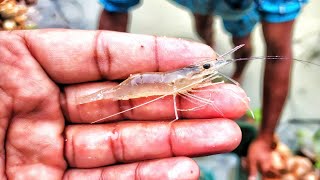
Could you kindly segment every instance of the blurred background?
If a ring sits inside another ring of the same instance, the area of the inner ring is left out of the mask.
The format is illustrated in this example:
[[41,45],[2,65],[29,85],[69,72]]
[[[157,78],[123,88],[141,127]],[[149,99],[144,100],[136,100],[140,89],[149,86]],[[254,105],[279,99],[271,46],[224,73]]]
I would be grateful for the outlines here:
[[[193,27],[193,18],[190,12],[181,6],[164,0],[144,0],[130,12],[132,14],[131,23],[129,27],[129,32],[134,33],[183,38],[201,42]],[[320,87],[319,83],[320,71],[320,66],[312,65],[305,63],[296,61],[293,68],[291,90],[287,100],[287,104],[281,118],[281,121],[287,121],[291,119],[300,119],[309,120],[318,119],[320,116],[319,105],[320,107]],[[97,1],[75,0],[38,0],[38,9],[43,17],[39,25],[41,27],[59,27],[81,29],[97,29],[99,17],[102,7]],[[296,22],[293,41],[294,53],[294,58],[312,62],[320,64],[320,47],[317,46],[320,41],[320,24],[318,18],[320,15],[320,1],[315,0],[311,0],[303,9]],[[256,60],[250,62],[244,74],[243,81],[241,85],[244,88],[251,100],[251,108],[256,109],[261,107],[261,88],[263,64],[263,60]],[[216,47],[215,51],[221,54],[228,51],[232,48],[230,36],[223,28],[220,16],[215,16],[215,31]],[[260,25],[256,25],[253,35],[254,56],[264,56],[264,43]],[[229,76],[233,71],[233,66],[232,64],[220,70]]]
[[[319,45],[320,39],[320,25],[319,21],[320,13],[319,9],[320,5],[320,0],[310,0],[303,9],[296,22],[294,30],[293,41],[293,51],[295,59],[311,62],[319,65],[315,65],[295,60],[291,78],[291,86],[286,105],[282,114],[277,130],[278,140],[279,144],[284,144],[288,149],[278,149],[281,158],[292,156],[292,153],[305,156],[313,156],[313,167],[320,169],[320,86],[320,49]],[[144,0],[139,5],[134,7],[130,13],[132,16],[128,32],[132,33],[153,35],[182,38],[195,41],[201,42],[194,28],[194,20],[192,14],[188,10],[183,7],[168,1],[160,0]],[[92,1],[82,0],[38,0],[37,5],[33,6],[28,13],[31,21],[37,22],[37,28],[66,28],[95,30],[98,26],[98,22],[102,7],[97,0]],[[202,179],[224,179],[228,180],[241,179],[241,160],[236,154],[229,154],[219,155],[196,159],[202,170]],[[264,60],[251,60],[244,73],[241,85],[251,99],[250,106],[256,115],[254,128],[256,128],[261,118],[262,88],[262,79]],[[215,16],[215,21],[214,28],[215,32],[216,52],[222,54],[232,49],[231,37],[224,29],[222,25],[222,21],[219,16]],[[254,49],[253,56],[260,57],[265,55],[265,46],[261,26],[259,23],[253,31],[253,45]],[[243,140],[255,138],[257,132],[250,127],[243,125]],[[230,64],[219,71],[229,76],[234,72],[234,64]],[[241,145],[246,148],[241,147],[236,151],[247,151],[248,144]],[[317,155],[318,162],[315,162],[315,152]],[[222,169],[220,164],[224,164]],[[215,176],[212,175],[214,169]]]

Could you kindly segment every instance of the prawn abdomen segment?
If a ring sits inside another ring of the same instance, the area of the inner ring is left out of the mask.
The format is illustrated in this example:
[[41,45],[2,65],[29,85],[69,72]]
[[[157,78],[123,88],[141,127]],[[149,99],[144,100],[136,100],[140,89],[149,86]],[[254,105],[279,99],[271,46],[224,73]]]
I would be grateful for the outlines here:
[[121,83],[115,87],[111,89],[104,89],[92,94],[80,98],[79,103],[82,104],[96,101],[105,99],[118,100],[126,100],[153,96],[174,95],[182,92],[186,92],[191,89],[196,88],[203,83],[202,79],[207,79],[206,76],[213,76],[208,73],[215,73],[211,71],[203,72],[202,64],[201,66],[192,65],[174,71],[166,72],[153,72],[137,74],[133,74]]
[[178,70],[170,72],[165,73],[157,72],[152,73],[136,74],[131,76],[127,79],[117,86],[116,90],[114,93],[114,99],[123,100],[153,96],[174,95],[182,91],[187,91],[198,86],[198,83],[193,83],[200,80],[198,76],[195,80],[193,77],[193,69],[187,68],[183,68]]
[[159,73],[147,73],[143,74],[136,74],[131,76],[126,80],[117,86],[117,90],[114,94],[114,98],[120,100],[127,100],[131,99],[138,98],[153,96],[159,96],[167,94],[172,94],[174,89],[174,83],[171,82],[173,81],[168,81],[164,75],[165,74]]

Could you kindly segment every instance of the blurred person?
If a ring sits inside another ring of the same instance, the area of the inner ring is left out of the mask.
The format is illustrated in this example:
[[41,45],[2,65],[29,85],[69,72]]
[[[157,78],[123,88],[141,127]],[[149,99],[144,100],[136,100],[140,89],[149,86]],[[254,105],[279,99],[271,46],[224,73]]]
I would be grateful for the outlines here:
[[129,9],[135,6],[140,3],[138,2],[141,0],[99,0],[99,1],[103,7],[103,9],[100,15],[100,19],[99,22],[98,29],[107,30],[117,31],[122,32],[127,32],[128,24],[128,23],[130,19],[129,13]]
[[[295,21],[302,7],[307,2],[304,0],[279,0],[275,1],[269,0],[257,1],[255,5],[256,7],[241,19],[234,21],[224,20],[224,26],[232,35],[232,40],[234,45],[246,44],[245,48],[241,49],[235,53],[235,58],[241,58],[250,57],[252,53],[251,36],[252,29],[255,23],[252,19],[252,17],[259,17],[262,27],[266,48],[266,56],[274,56],[285,57],[287,60],[266,60],[265,63],[264,76],[263,93],[262,116],[262,122],[259,133],[254,142],[249,147],[248,156],[249,179],[255,179],[259,169],[263,176],[270,174],[271,161],[271,152],[273,148],[274,141],[273,137],[289,91],[292,62],[292,35]],[[236,81],[241,82],[243,71],[248,61],[237,61],[235,71],[232,77]],[[249,29],[248,33],[241,34],[237,34],[239,27],[245,27]]]
[[[115,80],[128,77],[131,73],[155,71],[159,70],[166,71],[186,66],[197,61],[197,59],[184,58],[184,52],[188,50],[189,57],[197,57],[201,54],[214,57],[214,51],[207,45],[178,39],[104,31],[92,31],[57,29],[45,29],[47,30],[4,31],[0,32],[0,148],[0,179],[102,179],[199,179],[199,169],[194,161],[189,158],[176,156],[190,156],[221,153],[231,151],[241,142],[241,132],[236,123],[228,119],[235,119],[243,115],[247,109],[247,104],[237,97],[246,97],[244,91],[238,86],[227,84],[220,84],[211,88],[221,93],[212,94],[219,105],[225,117],[212,117],[209,105],[196,112],[181,113],[181,116],[188,121],[181,120],[172,122],[159,119],[159,115],[174,117],[173,107],[166,104],[172,103],[171,98],[164,98],[151,105],[138,108],[133,112],[116,117],[111,121],[98,124],[91,124],[92,121],[104,115],[119,111],[126,101],[118,101],[102,100],[88,103],[83,106],[79,106],[76,99],[105,88],[109,88],[115,85]],[[130,100],[130,103],[137,103],[143,99]],[[209,119],[196,120],[204,115]],[[180,100],[181,107],[188,102]],[[139,121],[140,116],[149,121]]]
[[28,5],[32,5],[37,3],[38,0],[15,0],[18,2],[24,2]]
[[[263,111],[262,122],[259,134],[255,141],[250,145],[248,153],[249,170],[250,178],[254,178],[259,170],[264,174],[268,173],[270,166],[270,155],[273,143],[273,135],[283,109],[288,92],[289,87],[292,62],[292,36],[294,23],[301,9],[307,0],[241,0],[173,0],[177,3],[187,8],[193,13],[195,21],[195,27],[198,34],[208,46],[214,47],[213,30],[213,14],[222,16],[224,27],[232,36],[232,41],[235,46],[242,44],[246,44],[245,46],[234,53],[235,58],[243,58],[250,57],[252,53],[251,33],[255,25],[261,21],[266,48],[266,56],[277,56],[284,57],[289,60],[278,61],[274,60],[267,60],[265,66],[263,92],[263,103],[262,107]],[[104,8],[100,20],[99,29],[109,29],[121,31],[126,31],[128,22],[128,9],[140,2],[138,0],[128,1],[100,0]],[[248,61],[237,61],[235,71],[232,77],[236,81],[241,82],[242,75]]]

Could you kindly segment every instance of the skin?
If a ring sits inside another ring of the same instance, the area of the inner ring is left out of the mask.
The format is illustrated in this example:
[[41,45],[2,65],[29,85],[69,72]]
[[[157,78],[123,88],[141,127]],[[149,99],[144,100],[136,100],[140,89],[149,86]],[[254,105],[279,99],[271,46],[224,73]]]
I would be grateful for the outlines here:
[[108,30],[122,32],[127,32],[128,21],[129,17],[128,13],[122,13],[114,12],[110,12],[104,9],[103,9],[100,15],[98,29],[103,30]]
[[[166,98],[128,113],[120,115],[101,124],[89,124],[94,120],[102,116],[117,112],[122,108],[147,100],[148,98],[137,99],[133,101],[119,102],[107,100],[89,103],[84,106],[78,106],[76,99],[82,95],[115,85],[111,80],[122,80],[135,72],[166,71],[182,67],[195,62],[200,55],[215,56],[211,48],[205,45],[176,39],[102,31],[90,31],[58,30],[49,30],[17,31],[0,32],[0,132],[0,172],[2,179],[87,179],[91,178],[146,179],[198,179],[199,170],[195,162],[186,157],[227,152],[232,150],[240,143],[241,133],[239,127],[230,118],[237,118],[245,113],[248,104],[236,97],[246,98],[244,91],[236,85],[221,84],[211,87],[211,90],[197,96],[211,96],[224,114],[224,118],[211,107],[207,106],[199,110],[180,113],[181,119],[190,119],[170,122],[174,117],[171,98]],[[190,107],[190,102],[178,99],[180,109]],[[120,122],[124,118],[128,120]]]
[[213,24],[214,20],[212,15],[207,15],[193,14],[195,22],[195,25],[196,31],[203,41],[208,45],[214,48],[214,41],[213,34],[214,36]]

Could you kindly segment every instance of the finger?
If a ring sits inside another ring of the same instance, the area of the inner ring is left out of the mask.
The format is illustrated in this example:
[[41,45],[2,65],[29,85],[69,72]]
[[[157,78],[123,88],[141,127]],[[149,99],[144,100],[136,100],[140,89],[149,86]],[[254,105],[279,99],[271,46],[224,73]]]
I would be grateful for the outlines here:
[[[132,99],[128,101],[116,101],[108,99],[80,105],[77,99],[84,95],[92,93],[103,88],[109,88],[114,87],[115,84],[105,83],[94,83],[67,87],[61,99],[62,106],[66,115],[71,122],[80,123],[89,123],[97,121],[102,122],[112,121],[122,119],[154,120],[171,120],[175,119],[173,96],[168,96],[164,98],[160,98],[153,102],[139,107],[138,106],[141,104],[146,103],[156,98],[157,97],[149,97],[137,99]],[[216,84],[202,92],[194,93],[195,98],[201,97],[203,99],[197,100],[193,99],[193,101],[197,101],[201,104],[209,104],[198,110],[192,111],[183,111],[179,112],[179,119],[188,118],[210,118],[221,117],[231,119],[239,118],[245,113],[248,107],[248,99],[244,91],[238,86],[227,84]],[[179,109],[189,109],[197,106],[197,105],[177,95],[177,105]],[[137,107],[139,108],[128,111],[115,116],[111,116],[119,112],[122,112],[133,107]]]
[[216,56],[213,50],[208,46],[203,44],[191,42],[179,39],[173,39],[162,37],[130,34],[106,31],[54,30],[37,30],[35,31],[25,31],[20,33],[24,38],[28,48],[31,53],[39,62],[53,80],[60,83],[76,83],[104,79],[118,79],[124,78],[131,74],[139,72],[144,72],[165,71],[188,65],[196,61],[203,60],[203,57],[215,59]]
[[175,158],[171,158],[156,160],[142,162],[122,165],[112,166],[104,168],[88,169],[72,169],[67,172],[64,178],[69,180],[78,179],[151,179],[149,180],[156,179],[154,180],[163,179],[183,179],[194,180],[198,179],[199,175],[199,169],[196,163],[192,160],[188,158],[184,157],[177,157]]
[[168,122],[126,122],[96,125],[70,125],[66,130],[66,157],[71,167],[90,168],[103,166],[113,164],[120,162],[128,162],[163,158],[175,156],[193,156],[210,154],[227,152],[232,150],[237,147],[241,139],[241,131],[235,122],[225,119],[216,119],[214,120],[199,120],[177,121],[172,123]]
[[248,160],[249,175],[248,179],[251,180],[256,180],[257,178],[258,172],[257,165],[257,161],[254,159],[249,157]]

